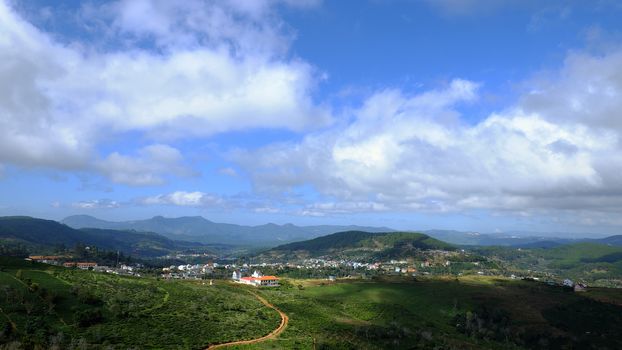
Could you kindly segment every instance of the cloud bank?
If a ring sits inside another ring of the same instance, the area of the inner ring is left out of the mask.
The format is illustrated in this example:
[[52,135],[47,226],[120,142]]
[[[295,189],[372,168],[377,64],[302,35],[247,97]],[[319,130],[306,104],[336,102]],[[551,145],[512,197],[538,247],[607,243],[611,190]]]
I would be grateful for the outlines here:
[[[60,169],[97,171],[109,177],[114,182],[128,184],[159,184],[162,179],[143,156],[139,169],[145,178],[136,178],[135,174],[119,174],[120,166],[130,165],[130,159],[115,152],[97,160],[95,149],[98,144],[112,135],[138,133],[158,144],[184,137],[202,137],[224,132],[254,128],[271,128],[301,131],[330,123],[330,112],[312,101],[312,93],[317,82],[314,68],[303,60],[288,57],[289,35],[273,12],[274,2],[219,2],[185,1],[180,5],[165,1],[138,1],[115,1],[98,7],[84,6],[79,15],[87,33],[101,39],[88,42],[70,38],[62,40],[35,27],[4,2],[0,2],[0,80],[12,84],[0,84],[0,162],[28,167],[46,167]],[[143,152],[152,152],[154,147],[171,147],[166,145],[155,145]]]

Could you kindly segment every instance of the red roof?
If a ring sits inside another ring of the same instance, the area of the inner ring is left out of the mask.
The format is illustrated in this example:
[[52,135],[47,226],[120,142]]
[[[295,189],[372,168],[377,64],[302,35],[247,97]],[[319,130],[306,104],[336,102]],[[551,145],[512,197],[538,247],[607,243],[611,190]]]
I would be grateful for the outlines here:
[[277,280],[279,279],[275,276],[263,276],[261,277],[243,277],[239,279],[247,281],[262,280]]
[[275,276],[263,276],[258,278],[260,280],[277,280],[279,279]]

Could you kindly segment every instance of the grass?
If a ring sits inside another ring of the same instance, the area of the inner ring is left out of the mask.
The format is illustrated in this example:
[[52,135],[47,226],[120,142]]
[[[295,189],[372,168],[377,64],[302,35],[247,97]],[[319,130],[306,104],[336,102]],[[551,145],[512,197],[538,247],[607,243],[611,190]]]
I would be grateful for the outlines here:
[[160,281],[150,278],[135,278],[54,267],[38,264],[11,264],[3,265],[0,274],[0,306],[2,313],[0,321],[6,331],[0,330],[0,343],[19,340],[25,348],[45,347],[74,348],[82,346],[91,349],[126,349],[130,348],[151,349],[201,349],[210,344],[242,339],[251,339],[265,335],[278,326],[280,319],[277,313],[262,304],[244,288],[221,281],[212,286],[200,282],[180,281]]
[[[277,339],[238,348],[245,349],[510,349],[622,348],[622,289],[591,288],[583,294],[541,283],[484,276],[472,276],[418,279],[393,277],[371,280],[285,280],[280,288],[255,289],[222,281],[211,286],[189,281],[161,281],[150,278],[137,278],[52,267],[46,265],[11,262],[0,273],[0,330],[0,343],[18,339],[27,348],[34,348],[37,343],[45,348],[142,349],[200,349],[214,343],[256,338],[265,335],[278,326],[280,320],[276,312],[262,305],[248,290],[257,292],[289,316],[289,326]],[[12,321],[16,325],[11,334],[5,334]]]
[[[598,348],[619,348],[621,344],[616,332],[622,324],[622,320],[611,318],[611,327],[600,330],[599,316],[603,309],[614,315],[622,310],[611,303],[591,302],[598,297],[618,300],[622,299],[622,291],[606,289],[580,294],[540,283],[496,278],[472,276],[458,279],[444,279],[369,281],[345,281],[334,283],[318,280],[290,281],[294,288],[275,290],[261,290],[263,295],[290,316],[290,325],[280,338],[262,344],[240,347],[238,349],[307,349],[311,348],[362,349],[409,349],[413,348],[472,349],[557,348],[570,347],[579,344],[589,350],[591,344],[598,344]],[[456,326],[456,320],[468,313],[478,313],[480,321],[486,326],[486,312],[503,314],[509,324],[503,328],[491,324],[467,335]],[[568,324],[564,324],[568,314],[580,311],[582,317]],[[603,334],[608,343],[602,344]]]

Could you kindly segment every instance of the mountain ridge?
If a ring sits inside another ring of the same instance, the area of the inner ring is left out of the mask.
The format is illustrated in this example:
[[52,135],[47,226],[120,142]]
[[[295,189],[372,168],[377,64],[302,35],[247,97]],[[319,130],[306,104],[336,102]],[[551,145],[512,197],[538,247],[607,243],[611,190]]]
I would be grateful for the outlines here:
[[282,225],[271,223],[253,226],[249,226],[226,223],[219,223],[211,221],[201,216],[187,216],[172,218],[168,218],[161,216],[155,216],[149,219],[125,221],[106,221],[87,215],[75,215],[64,218],[61,222],[73,228],[131,229],[139,231],[155,232],[172,239],[210,243],[256,246],[276,246],[281,244],[309,239],[342,231],[355,230],[375,232],[390,232],[395,230],[385,227],[374,227],[351,225],[329,225],[299,226],[289,223]]
[[106,250],[118,250],[128,254],[143,256],[163,256],[173,251],[199,248],[203,248],[202,244],[172,240],[162,235],[151,232],[139,232],[127,230],[99,229],[95,228],[75,229],[56,221],[23,216],[14,216],[10,217],[0,217],[0,241],[5,244],[21,244],[36,248],[43,251],[63,246],[71,248],[77,244],[93,246]]

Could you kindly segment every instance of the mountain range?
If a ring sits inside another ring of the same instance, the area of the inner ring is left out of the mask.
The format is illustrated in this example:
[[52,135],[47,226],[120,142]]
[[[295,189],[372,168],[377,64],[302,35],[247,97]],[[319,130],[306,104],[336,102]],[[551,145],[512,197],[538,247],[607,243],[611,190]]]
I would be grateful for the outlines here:
[[248,226],[224,223],[216,223],[199,216],[190,216],[174,218],[159,216],[143,220],[123,221],[119,222],[102,220],[88,215],[75,215],[62,219],[62,223],[76,229],[85,228],[91,228],[153,232],[161,234],[171,239],[198,242],[209,244],[224,244],[240,246],[261,247],[271,247],[286,243],[305,240],[337,232],[344,231],[391,232],[396,230],[387,227],[345,226],[334,225],[300,226],[289,224],[279,225],[271,223],[255,226]]
[[79,243],[88,246],[95,246],[100,249],[112,251],[120,251],[126,254],[145,257],[162,256],[174,251],[193,250],[207,251],[208,247],[199,243],[173,240],[156,233],[125,230],[97,229],[93,228],[75,229],[55,221],[28,217],[19,216],[15,217],[0,217],[0,245],[20,245],[28,247],[31,251],[48,252],[61,247],[72,248]]

